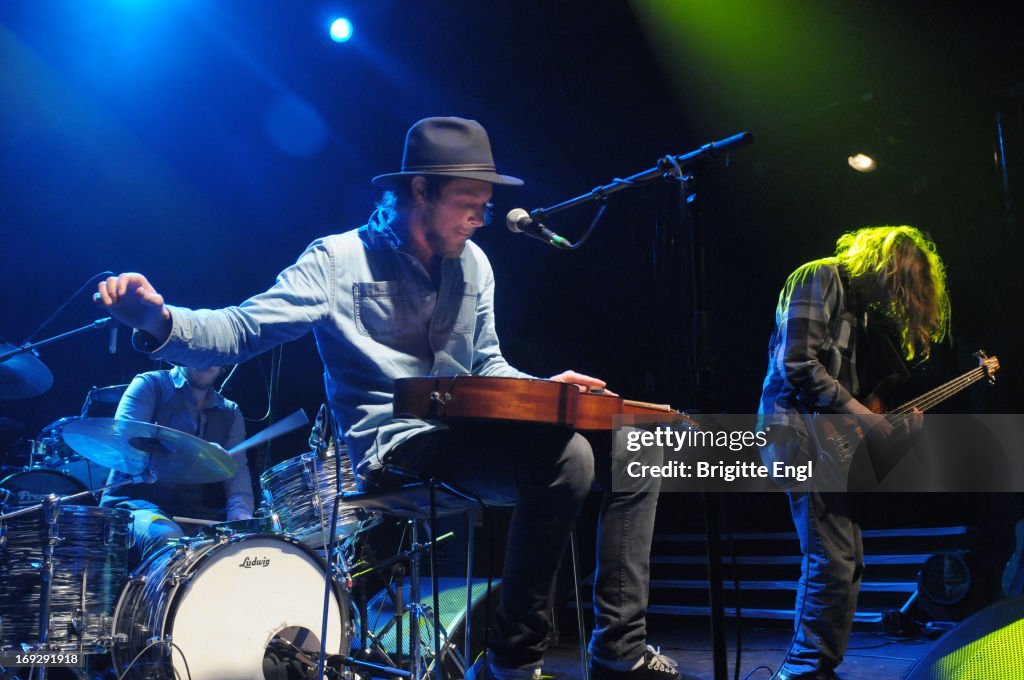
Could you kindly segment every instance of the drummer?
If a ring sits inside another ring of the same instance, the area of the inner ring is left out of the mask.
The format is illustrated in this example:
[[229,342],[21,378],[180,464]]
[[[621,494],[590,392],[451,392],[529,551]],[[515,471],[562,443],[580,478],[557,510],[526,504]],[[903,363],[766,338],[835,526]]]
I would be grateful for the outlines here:
[[[187,433],[229,449],[245,440],[244,420],[237,404],[221,396],[213,387],[223,371],[222,366],[200,369],[176,366],[171,369],[141,373],[134,378],[119,402],[115,417],[153,423]],[[218,521],[250,519],[253,515],[254,499],[249,468],[244,452],[233,457],[239,466],[234,476],[222,483],[204,484],[183,484],[158,481],[152,484],[128,485],[106,492],[101,499],[101,506],[126,508],[133,512],[136,558],[142,558],[171,539],[183,537],[185,531],[172,518],[178,516]],[[119,482],[126,476],[112,470],[107,483]]]

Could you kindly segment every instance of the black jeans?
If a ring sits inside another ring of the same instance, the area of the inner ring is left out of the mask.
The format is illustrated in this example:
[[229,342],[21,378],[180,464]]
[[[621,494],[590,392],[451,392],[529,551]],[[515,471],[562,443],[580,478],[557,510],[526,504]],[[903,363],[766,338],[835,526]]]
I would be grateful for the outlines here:
[[[611,454],[605,453],[596,458],[589,442],[581,435],[562,428],[512,424],[459,424],[413,437],[386,455],[385,467],[371,474],[366,482],[370,489],[408,482],[408,477],[388,473],[390,465],[433,476],[477,496],[490,505],[515,505],[508,535],[500,604],[497,617],[497,638],[492,646],[496,664],[510,668],[540,664],[552,625],[548,613],[552,584],[580,508],[596,479],[604,489],[611,489]],[[589,647],[593,655],[616,661],[640,658],[645,650],[650,548],[658,490],[656,479],[644,489],[628,493],[604,493],[600,517],[595,591],[596,627]]]

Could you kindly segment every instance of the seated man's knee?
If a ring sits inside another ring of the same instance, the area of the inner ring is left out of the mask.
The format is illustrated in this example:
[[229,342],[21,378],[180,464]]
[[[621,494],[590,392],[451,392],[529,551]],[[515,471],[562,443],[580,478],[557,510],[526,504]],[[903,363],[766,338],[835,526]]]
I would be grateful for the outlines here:
[[580,433],[574,433],[567,443],[560,460],[561,466],[561,478],[566,485],[571,486],[579,495],[584,495],[589,492],[594,480],[594,457],[591,445]]

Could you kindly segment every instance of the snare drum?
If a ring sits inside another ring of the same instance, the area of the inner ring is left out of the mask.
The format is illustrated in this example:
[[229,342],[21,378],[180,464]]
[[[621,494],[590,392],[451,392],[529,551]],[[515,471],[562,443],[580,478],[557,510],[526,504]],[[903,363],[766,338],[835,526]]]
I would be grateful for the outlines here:
[[[8,503],[21,506],[40,504],[48,495],[67,496],[84,491],[88,488],[78,480],[64,473],[49,469],[29,469],[9,475],[0,481],[0,487],[13,493]],[[86,494],[68,503],[75,505],[96,505],[96,500],[92,495]]]
[[[118,640],[111,654],[118,676],[151,680],[190,677],[194,680],[249,680],[263,677],[263,660],[269,643],[283,631],[286,638],[302,628],[315,638],[318,649],[324,597],[325,563],[307,547],[288,537],[270,535],[245,535],[202,541],[183,540],[152,555],[137,569],[120,597],[115,614],[114,633]],[[347,599],[335,585],[329,604],[327,648],[328,654],[348,654],[351,637]]]
[[233,520],[209,524],[199,527],[195,534],[205,539],[216,539],[222,537],[230,538],[236,536],[246,534],[279,534],[283,532],[275,517],[266,517],[258,516],[249,519],[239,520]]
[[[55,542],[48,628],[48,644],[59,650],[85,653],[104,652],[110,643],[111,616],[119,594],[128,577],[127,555],[132,539],[130,511],[119,509],[68,505],[56,507]],[[20,649],[21,642],[31,645],[39,642],[42,580],[43,547],[49,539],[49,528],[41,510],[2,521],[0,528],[0,613],[3,623],[0,647]]]
[[[316,452],[309,452],[282,462],[265,471],[259,479],[265,498],[269,499],[271,512],[278,517],[282,529],[312,547],[324,547],[328,542],[328,529],[336,493],[336,459],[332,446],[321,459]],[[347,507],[343,502],[339,507],[336,534],[340,539],[356,533],[368,515],[362,509]],[[357,488],[344,446],[340,454],[343,459],[341,482],[341,492],[355,492]]]

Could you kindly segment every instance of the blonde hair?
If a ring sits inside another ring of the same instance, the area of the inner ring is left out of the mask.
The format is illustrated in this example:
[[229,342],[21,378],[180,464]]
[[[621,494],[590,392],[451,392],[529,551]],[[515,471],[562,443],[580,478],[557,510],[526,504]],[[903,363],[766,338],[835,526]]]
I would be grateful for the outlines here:
[[871,309],[882,314],[892,323],[900,338],[901,350],[908,360],[918,357],[928,358],[933,342],[940,342],[950,331],[950,307],[947,289],[945,268],[933,242],[918,229],[908,226],[882,226],[862,228],[845,234],[838,239],[835,259],[849,274],[852,284],[866,295]]

